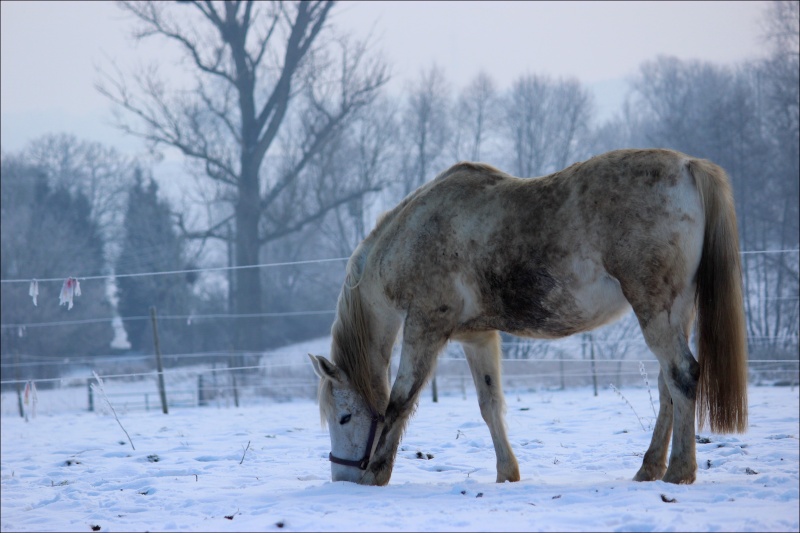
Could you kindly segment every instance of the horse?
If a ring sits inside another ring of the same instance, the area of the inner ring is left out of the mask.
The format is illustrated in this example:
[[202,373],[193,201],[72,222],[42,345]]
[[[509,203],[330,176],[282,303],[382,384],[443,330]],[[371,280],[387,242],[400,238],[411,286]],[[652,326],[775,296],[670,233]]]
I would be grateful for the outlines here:
[[[331,480],[383,486],[389,482],[401,437],[442,347],[450,340],[461,343],[476,387],[480,412],[489,429],[496,454],[497,482],[520,481],[519,467],[505,429],[499,331],[532,338],[555,339],[598,328],[633,309],[647,345],[659,362],[658,388],[660,405],[651,441],[634,480],[691,484],[696,478],[695,423],[716,432],[745,432],[747,427],[747,355],[737,226],[731,185],[724,170],[712,162],[664,149],[610,151],[543,177],[525,179],[511,176],[487,164],[460,161],[415,191],[382,216],[349,258],[332,329],[330,358],[308,354],[319,380],[318,397],[321,419],[331,433]],[[398,372],[390,390],[389,366],[392,348],[402,325],[402,343]],[[690,334],[696,320],[697,359],[689,347]]]

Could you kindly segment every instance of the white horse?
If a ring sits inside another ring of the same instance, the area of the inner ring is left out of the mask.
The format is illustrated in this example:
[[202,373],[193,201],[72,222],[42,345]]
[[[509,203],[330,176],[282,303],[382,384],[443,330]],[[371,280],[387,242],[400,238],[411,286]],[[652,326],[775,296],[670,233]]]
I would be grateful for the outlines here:
[[[620,150],[601,155],[539,179],[518,179],[484,164],[458,163],[412,193],[382,218],[350,258],[332,332],[331,360],[311,355],[315,372],[320,378],[319,399],[321,415],[330,428],[332,479],[382,486],[389,481],[401,436],[442,347],[450,338],[462,343],[479,397],[480,411],[489,428],[497,455],[497,482],[520,480],[519,468],[505,430],[498,330],[536,338],[558,338],[596,328],[615,320],[632,307],[648,345],[659,362],[659,410],[651,443],[634,480],[692,483],[696,477],[695,411],[701,428],[707,418],[714,432],[746,431],[747,423],[747,360],[737,228],[731,189],[725,171],[712,163],[667,150]],[[398,373],[391,390],[387,372],[393,344],[402,324],[402,350]],[[699,337],[697,361],[693,356],[688,341],[696,311]],[[671,433],[673,446],[667,462]]]

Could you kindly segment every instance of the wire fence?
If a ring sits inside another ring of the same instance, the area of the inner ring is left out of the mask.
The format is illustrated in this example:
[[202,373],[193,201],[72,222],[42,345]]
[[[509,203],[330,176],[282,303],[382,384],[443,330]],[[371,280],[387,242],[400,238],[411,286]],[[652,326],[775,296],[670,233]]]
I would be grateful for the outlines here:
[[[165,393],[169,408],[217,407],[224,408],[315,398],[318,382],[304,351],[286,350],[255,356],[254,364],[231,366],[224,362],[164,369]],[[105,412],[110,401],[117,411],[162,411],[153,358],[143,357],[142,364],[149,363],[150,369],[136,372],[117,372],[119,363],[110,360],[59,378],[2,381],[2,416],[27,416],[32,409],[51,414],[77,410]],[[548,358],[517,359],[504,356],[502,360],[502,383],[506,394],[544,390],[553,390],[594,385],[602,391],[611,387],[656,387],[659,365],[652,355],[592,360],[566,357],[564,352],[551,352]],[[451,344],[438,360],[435,372],[437,394],[466,397],[475,397],[473,381],[466,359]],[[750,385],[797,386],[800,376],[798,359],[777,359],[749,360]],[[100,375],[107,393],[99,399],[91,386],[96,382],[93,371]],[[390,376],[396,376],[398,360],[396,355],[392,361]],[[430,382],[422,398],[432,396]],[[36,399],[29,391],[36,391]]]
[[[286,266],[294,266],[310,264],[317,264],[331,262],[346,261],[350,257],[340,257],[338,258],[329,258],[283,262],[236,266],[207,267],[191,269],[183,269],[164,271],[156,271],[136,273],[103,274],[84,276],[69,276],[80,281],[89,280],[110,280],[123,278],[149,276],[172,275],[183,275],[191,273],[199,273],[219,271],[227,271],[258,268],[268,268]],[[0,280],[0,284],[26,283],[30,283],[34,281],[41,283],[52,282],[63,282],[67,277],[59,278],[46,278],[38,279],[34,278],[22,279],[4,279]]]
[[[33,285],[38,283],[61,282],[72,279],[80,281],[95,280],[103,280],[112,281],[119,278],[171,275],[178,275],[257,268],[261,269],[288,266],[296,266],[347,261],[349,257],[338,257],[284,262],[266,263],[251,265],[210,267],[147,272],[80,276],[71,276],[63,278],[23,279],[0,279],[0,284],[14,284],[29,283],[33,292]],[[308,310],[304,311],[274,312],[246,314],[225,313],[178,315],[167,315],[159,316],[159,320],[181,320],[224,319],[279,317],[306,316],[325,314],[332,314],[336,310]],[[129,321],[150,320],[149,314],[140,316],[114,317],[109,316],[75,320],[23,323],[0,323],[0,329],[76,325],[114,321]],[[753,250],[739,252],[742,255],[800,254],[800,249],[782,249],[780,250]],[[800,302],[800,296],[781,296],[777,297],[751,296],[749,300],[754,302],[775,301]]]
[[[44,365],[51,367],[74,367],[84,365],[96,365],[112,359],[114,364],[145,362],[155,360],[155,353],[149,353],[130,355],[109,354],[93,356],[79,356],[75,357],[26,354],[14,354],[21,361],[0,363],[0,368],[7,369],[33,367]],[[207,360],[225,361],[252,355],[253,351],[229,350],[216,350],[212,351],[162,354],[162,358],[168,362],[175,363],[200,359]],[[616,349],[633,347],[638,349],[647,350],[643,340],[635,338],[616,340],[594,339],[576,339],[569,343],[571,347],[606,346]],[[503,342],[502,346],[507,355],[505,358],[513,360],[531,358],[528,356],[515,353],[520,349],[525,352],[557,343],[563,339],[555,340],[530,340]],[[762,337],[749,337],[747,342],[751,345],[762,343],[774,344],[778,342],[794,346],[800,344],[800,338],[796,336],[764,336]],[[278,357],[294,354],[290,348],[261,352],[258,357]],[[8,381],[0,381],[0,384],[6,384]],[[617,361],[617,359],[603,359]]]
[[[173,407],[213,405],[226,406],[316,396],[317,380],[303,350],[290,348],[256,353],[232,350],[222,350],[163,354],[168,400]],[[557,341],[509,341],[503,343],[503,386],[509,391],[597,384],[601,387],[655,383],[659,366],[638,334],[621,339],[576,336],[562,344]],[[122,403],[124,409],[152,409],[159,400],[155,385],[154,354],[75,356],[21,353],[4,353],[2,363],[2,411],[4,415],[18,407],[20,414],[35,395],[44,398],[52,391],[80,390],[73,403],[60,401],[61,406],[94,410],[98,400],[91,396],[92,373],[96,372],[107,382],[109,400]],[[798,379],[797,329],[791,335],[749,335],[751,354],[761,345],[769,346],[770,358],[760,353],[749,361],[750,383],[796,386]],[[471,374],[462,353],[448,348],[438,361],[435,380],[439,393],[468,395],[473,388]],[[161,321],[232,320],[257,317],[303,317],[335,314],[335,310],[306,310],[300,311],[245,314],[166,315],[157,317]],[[247,268],[262,268],[344,261],[347,257],[233,267],[206,268],[77,278],[82,280],[178,274]],[[99,322],[149,320],[149,316],[109,317],[30,323],[3,323],[0,327],[5,330],[16,328],[22,335],[26,329],[81,325]],[[782,301],[800,305],[798,296],[758,296],[753,301]],[[785,253],[798,253],[796,249],[783,250],[745,251],[742,255]],[[587,345],[605,353],[593,360],[585,356]],[[1,283],[29,283],[33,280],[9,279]],[[392,374],[396,375],[398,358],[394,356]],[[63,280],[50,278],[35,281],[44,283]],[[58,409],[59,402],[54,401],[52,409]],[[611,353],[623,354],[615,358]]]

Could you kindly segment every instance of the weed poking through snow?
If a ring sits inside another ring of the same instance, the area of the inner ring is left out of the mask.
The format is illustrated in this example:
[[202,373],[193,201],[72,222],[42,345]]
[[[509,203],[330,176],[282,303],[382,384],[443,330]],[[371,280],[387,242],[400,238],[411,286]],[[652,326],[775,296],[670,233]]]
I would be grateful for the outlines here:
[[115,418],[122,429],[126,435],[130,444],[135,452],[135,448],[128,433],[120,421],[113,406],[107,396],[104,390],[104,385],[103,381],[96,372],[93,371],[93,374],[98,384],[91,384],[92,389],[100,394],[106,402],[111,410]]
[[627,399],[614,385],[610,383],[611,388],[614,390],[617,395],[625,401],[631,409],[639,421],[643,431],[647,432],[647,429],[643,423],[641,418],[638,414],[633,406]]
[[[657,414],[652,394],[648,376],[643,363],[640,360],[639,365],[640,376],[641,375],[647,388],[651,407],[654,415],[654,419],[657,419]],[[631,409],[639,421],[643,431],[647,431],[652,428],[650,422],[646,428],[642,419],[638,414],[633,406],[623,394],[611,383],[609,384],[616,394],[625,401]]]
[[651,407],[653,411],[654,418],[657,418],[657,415],[652,395],[648,377],[645,367],[641,360],[639,363],[639,368],[640,374],[643,378],[645,384],[647,388],[650,401]]

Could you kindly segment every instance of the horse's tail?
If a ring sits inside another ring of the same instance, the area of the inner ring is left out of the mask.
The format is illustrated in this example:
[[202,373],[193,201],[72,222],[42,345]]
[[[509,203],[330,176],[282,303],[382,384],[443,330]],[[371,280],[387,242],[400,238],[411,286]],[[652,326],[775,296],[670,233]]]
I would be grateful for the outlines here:
[[696,297],[698,316],[698,359],[700,371],[696,402],[698,427],[703,428],[707,419],[713,432],[745,432],[747,428],[747,366],[748,362],[739,243],[733,196],[729,180],[723,169],[709,161],[693,159],[688,162],[688,169],[694,177],[705,212],[705,226],[702,253],[696,277]]

